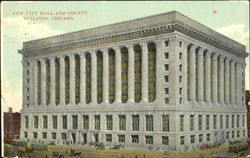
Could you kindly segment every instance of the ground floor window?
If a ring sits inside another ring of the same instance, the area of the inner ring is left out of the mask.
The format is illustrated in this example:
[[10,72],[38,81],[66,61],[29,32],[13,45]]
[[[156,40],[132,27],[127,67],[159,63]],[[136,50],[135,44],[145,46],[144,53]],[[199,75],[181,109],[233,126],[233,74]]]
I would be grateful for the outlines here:
[[56,139],[56,132],[52,132],[51,135],[52,133],[52,139]]
[[203,140],[203,135],[201,133],[199,136],[199,142],[201,143]]
[[139,143],[139,136],[137,135],[133,135],[131,136],[132,138],[132,143]]
[[162,136],[162,144],[165,145],[169,145],[169,140],[168,136]]
[[210,134],[207,134],[207,141],[210,141]]
[[67,134],[65,133],[61,133],[61,136],[63,140],[66,140],[67,136]]
[[118,135],[118,142],[125,143],[125,135]]
[[37,139],[37,132],[33,132],[33,138],[36,139]]
[[24,132],[24,137],[27,138],[28,138],[28,132]]
[[47,132],[42,132],[43,139],[47,139]]
[[191,143],[195,143],[195,135],[191,135],[190,140]]
[[153,136],[145,136],[146,142],[146,144],[153,144]]
[[240,137],[240,131],[237,131],[237,137]]
[[180,143],[182,146],[185,142],[184,141],[185,137],[183,136],[181,136],[180,139]]
[[106,134],[106,142],[112,142],[112,135],[110,134]]

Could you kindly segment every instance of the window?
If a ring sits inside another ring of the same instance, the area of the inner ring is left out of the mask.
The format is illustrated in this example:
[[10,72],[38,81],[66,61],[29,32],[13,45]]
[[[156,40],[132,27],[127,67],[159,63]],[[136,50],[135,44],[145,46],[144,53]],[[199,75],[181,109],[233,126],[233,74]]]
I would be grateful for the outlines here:
[[83,129],[88,130],[89,128],[89,116],[87,115],[83,115]]
[[27,101],[29,101],[29,96],[27,96]]
[[62,140],[66,140],[67,138],[67,134],[65,133],[61,133],[61,136]]
[[181,96],[182,92],[182,88],[179,88],[179,93]]
[[164,55],[165,55],[165,59],[168,59],[169,57],[169,52],[165,52]]
[[182,104],[182,98],[179,99],[179,104]]
[[181,84],[182,80],[182,76],[179,77],[179,81]]
[[240,137],[240,131],[237,131],[237,137]]
[[209,143],[210,139],[210,134],[207,134],[207,140]]
[[169,130],[169,115],[162,115],[162,131],[164,132],[168,132]]
[[27,92],[29,92],[29,87],[27,87]]
[[217,116],[215,115],[213,115],[213,128],[216,129],[217,125]]
[[180,139],[180,144],[183,145],[184,145],[185,141],[184,142],[185,136],[181,136]]
[[34,128],[38,128],[38,116],[34,116]]
[[169,140],[168,136],[162,136],[162,144],[165,145],[169,145]]
[[239,128],[239,115],[237,115],[237,128]]
[[223,115],[220,115],[220,129],[224,128],[223,127]]
[[25,131],[24,133],[24,137],[27,138],[28,138],[28,132]]
[[169,45],[169,40],[165,40],[167,41],[164,41],[165,47],[168,47]]
[[100,115],[96,115],[94,116],[95,120],[95,130],[100,130]]
[[203,135],[201,134],[199,134],[199,142],[201,143],[203,140]]
[[169,94],[169,88],[165,88],[165,94]]
[[228,140],[229,136],[229,132],[226,132],[226,137]]
[[62,118],[62,125],[63,129],[67,129],[67,115],[63,115]]
[[52,117],[53,125],[53,129],[57,129],[57,116],[55,115],[53,116]]
[[226,128],[229,128],[229,115],[226,115]]
[[165,98],[165,103],[168,104],[169,102],[169,98]]
[[146,115],[146,131],[153,131],[153,115]]
[[232,138],[234,138],[234,131],[232,131]]
[[48,128],[48,117],[47,116],[43,116],[43,128],[46,129]]
[[243,137],[245,137],[245,130],[243,130]]
[[119,130],[126,130],[126,116],[124,115],[119,115]]
[[164,64],[165,70],[165,71],[169,71],[169,64]]
[[78,116],[76,115],[72,115],[72,127],[73,129],[77,129],[78,127]]
[[202,130],[202,115],[199,115],[198,118],[198,130]]
[[190,143],[195,143],[195,135],[191,135],[190,139]]
[[165,82],[169,82],[169,76],[167,74],[165,77],[164,75]]
[[29,121],[28,116],[25,116],[25,128],[29,128]]
[[33,138],[36,139],[37,139],[37,132],[33,132]]
[[179,65],[179,71],[182,71],[182,65]]
[[193,131],[194,129],[194,115],[190,115],[190,131]]
[[209,123],[210,125],[209,120],[210,119],[209,115],[206,115],[206,130],[209,130]]
[[106,142],[112,142],[112,135],[110,134],[106,134]]
[[242,115],[242,127],[245,127],[245,115]]
[[180,115],[180,131],[183,131],[184,129],[184,115]]
[[29,75],[29,71],[27,69],[27,75]]
[[107,120],[106,124],[107,128],[106,126],[107,130],[113,130],[113,122],[112,115],[106,115],[106,122]]
[[52,139],[56,139],[56,132],[52,132],[51,135],[52,133]]
[[145,136],[146,142],[146,144],[153,144],[153,136]]
[[47,132],[42,132],[42,135],[43,139],[47,139]]
[[234,115],[232,115],[232,121],[231,119],[232,122],[231,127],[234,128]]
[[179,42],[179,47],[182,47],[182,41]]
[[179,59],[182,59],[182,52],[180,52],[179,55]]
[[137,135],[133,135],[131,136],[132,138],[132,143],[139,143],[139,136]]
[[139,131],[139,115],[132,115],[132,130],[135,131]]
[[125,135],[118,135],[118,142],[123,143],[125,143]]

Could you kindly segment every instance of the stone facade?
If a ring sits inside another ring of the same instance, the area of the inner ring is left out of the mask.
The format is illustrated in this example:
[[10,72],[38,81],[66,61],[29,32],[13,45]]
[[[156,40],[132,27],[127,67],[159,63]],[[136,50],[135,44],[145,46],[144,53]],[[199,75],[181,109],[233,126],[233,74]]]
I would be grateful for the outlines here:
[[200,148],[201,146],[222,143],[235,140],[242,140],[247,137],[246,112],[244,93],[245,63],[246,52],[244,46],[208,28],[177,12],[169,12],[162,14],[143,18],[67,34],[27,42],[23,43],[23,49],[18,51],[23,55],[23,107],[22,112],[21,139],[40,140],[61,144],[88,145],[94,142],[102,142],[107,146],[112,146],[116,144],[124,144],[125,148],[173,151],[181,151],[192,148]]

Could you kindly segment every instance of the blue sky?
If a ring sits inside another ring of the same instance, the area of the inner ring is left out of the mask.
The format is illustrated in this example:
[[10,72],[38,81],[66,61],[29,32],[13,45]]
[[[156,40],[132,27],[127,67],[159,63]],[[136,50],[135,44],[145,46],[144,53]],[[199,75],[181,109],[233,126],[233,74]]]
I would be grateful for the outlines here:
[[[152,15],[176,10],[185,15],[203,24],[208,27],[221,33],[228,37],[233,39],[245,45],[248,53],[249,51],[249,5],[247,1],[227,1],[211,2],[207,1],[199,2],[186,2],[182,1],[172,2],[165,2],[161,1],[155,2],[146,1],[142,2],[134,2],[130,1],[122,2],[108,2],[104,1],[94,2],[87,1],[87,2],[68,1],[58,2],[35,2],[30,1],[24,2],[12,2],[3,2],[1,6],[2,10],[1,38],[2,46],[1,54],[2,82],[2,95],[5,101],[1,98],[3,111],[7,111],[8,106],[12,106],[15,111],[20,111],[22,103],[22,74],[21,55],[17,53],[17,50],[22,48],[22,42],[70,32],[77,31],[100,26]],[[22,12],[31,12],[50,11],[54,12],[61,11],[86,11],[87,15],[73,15],[74,20],[62,21],[55,21],[51,20],[45,21],[28,21],[23,19],[24,15],[14,15],[13,12]],[[246,88],[250,90],[249,83],[249,58],[247,59]]]

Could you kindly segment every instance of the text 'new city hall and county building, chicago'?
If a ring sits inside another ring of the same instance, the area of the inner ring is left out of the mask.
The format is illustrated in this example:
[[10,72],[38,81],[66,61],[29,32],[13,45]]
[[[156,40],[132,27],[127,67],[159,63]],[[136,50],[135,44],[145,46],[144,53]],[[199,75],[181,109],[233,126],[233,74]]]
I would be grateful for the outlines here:
[[166,13],[114,24],[76,32],[64,34],[47,38],[24,42],[22,50],[17,51],[23,56],[22,62],[23,68],[23,106],[21,112],[21,140],[52,142],[57,144],[80,145],[89,145],[95,142],[103,143],[107,146],[113,146],[117,144],[123,144],[126,149],[154,149],[173,151],[182,151],[186,149],[195,149],[207,145],[226,143],[230,141],[247,139],[247,125],[246,108],[244,104],[245,59],[248,55],[245,50],[245,46],[216,32],[201,24],[177,12],[173,11]]

